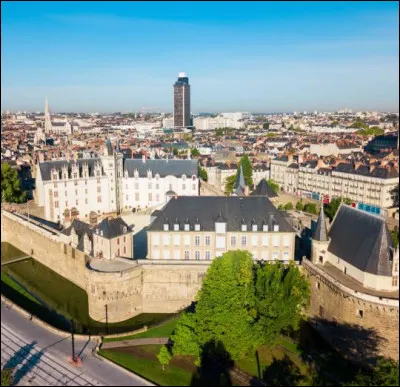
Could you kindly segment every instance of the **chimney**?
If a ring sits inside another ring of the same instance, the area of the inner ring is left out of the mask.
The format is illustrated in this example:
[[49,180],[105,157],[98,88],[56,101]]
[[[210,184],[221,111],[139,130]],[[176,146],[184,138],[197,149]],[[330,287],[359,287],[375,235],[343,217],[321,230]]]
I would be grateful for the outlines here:
[[144,154],[142,154],[142,162],[145,163],[146,161],[146,155]]

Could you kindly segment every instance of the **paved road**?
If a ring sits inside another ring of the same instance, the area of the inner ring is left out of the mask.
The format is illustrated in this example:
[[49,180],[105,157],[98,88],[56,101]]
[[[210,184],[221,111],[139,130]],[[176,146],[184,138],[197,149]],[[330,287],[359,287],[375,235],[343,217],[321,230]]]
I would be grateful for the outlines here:
[[150,384],[134,374],[117,367],[103,359],[93,356],[92,351],[96,346],[96,340],[75,339],[75,352],[82,361],[81,366],[77,368],[68,363],[68,359],[71,355],[71,337],[68,333],[62,334],[54,333],[37,324],[35,320],[31,321],[20,313],[2,301],[1,306],[1,361],[2,367],[9,361],[21,362],[20,368],[17,372],[17,381],[19,385],[38,385],[42,382],[46,385],[95,385],[118,386],[146,386]]

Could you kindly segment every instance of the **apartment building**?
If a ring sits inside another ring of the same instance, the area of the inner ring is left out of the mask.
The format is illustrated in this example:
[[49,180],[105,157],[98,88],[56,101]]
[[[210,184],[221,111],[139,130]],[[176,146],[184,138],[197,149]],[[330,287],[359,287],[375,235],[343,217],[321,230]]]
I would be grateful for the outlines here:
[[173,197],[162,210],[158,212],[156,218],[148,228],[148,259],[183,260],[211,260],[230,250],[240,249],[249,251],[255,260],[264,260],[268,261],[279,260],[287,262],[294,259],[295,239],[295,231],[267,197],[255,196],[241,197],[237,196],[225,197]]
[[303,163],[292,163],[287,156],[282,156],[271,161],[271,178],[277,182],[285,192],[292,193],[320,200],[322,196],[330,199],[336,197],[345,197],[363,204],[381,208],[388,208],[393,206],[393,200],[391,191],[398,186],[399,173],[398,169],[393,165],[389,164],[377,166],[373,165],[365,165],[360,162],[355,163],[343,162],[339,162],[336,166],[330,167],[325,164],[321,159],[317,160],[309,160]]

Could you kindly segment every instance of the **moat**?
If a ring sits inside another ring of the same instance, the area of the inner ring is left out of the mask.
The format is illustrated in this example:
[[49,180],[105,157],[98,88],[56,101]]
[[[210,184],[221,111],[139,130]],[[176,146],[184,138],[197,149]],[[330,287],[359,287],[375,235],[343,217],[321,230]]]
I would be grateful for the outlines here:
[[9,299],[36,317],[57,328],[67,331],[71,330],[71,319],[74,324],[74,331],[78,333],[101,335],[126,332],[141,328],[145,325],[151,326],[165,319],[172,315],[159,313],[147,314],[142,314],[131,319],[116,323],[108,323],[105,309],[104,321],[96,321],[90,318],[88,311],[88,298],[85,291],[32,258],[28,258],[17,262],[3,265],[4,263],[27,255],[7,242],[1,242],[1,293]]

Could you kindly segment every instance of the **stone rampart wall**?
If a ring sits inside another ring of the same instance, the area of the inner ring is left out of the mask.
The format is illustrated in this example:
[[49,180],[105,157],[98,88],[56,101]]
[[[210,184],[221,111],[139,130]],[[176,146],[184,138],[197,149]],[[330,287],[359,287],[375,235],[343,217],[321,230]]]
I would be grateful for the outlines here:
[[346,356],[356,361],[367,363],[379,355],[391,357],[397,360],[399,359],[399,304],[398,300],[375,297],[359,293],[355,294],[331,280],[328,275],[324,275],[316,266],[308,262],[303,265],[303,271],[310,281],[311,291],[311,300],[308,313],[316,328],[324,337],[330,343]]

